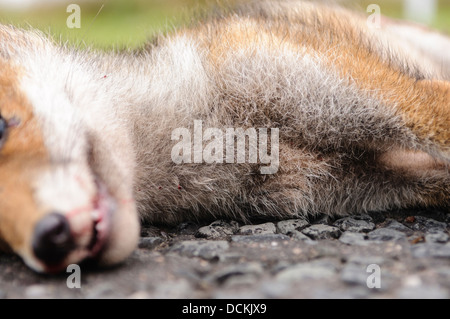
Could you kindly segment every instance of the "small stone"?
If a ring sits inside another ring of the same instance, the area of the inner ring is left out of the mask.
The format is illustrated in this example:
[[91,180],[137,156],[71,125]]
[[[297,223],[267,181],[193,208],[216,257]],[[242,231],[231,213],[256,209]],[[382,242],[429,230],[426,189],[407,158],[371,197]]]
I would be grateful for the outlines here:
[[115,287],[113,283],[109,282],[105,282],[94,286],[93,288],[88,291],[90,292],[86,295],[86,299],[112,299],[123,298],[126,297],[122,295],[122,291],[120,291]]
[[431,257],[446,258],[450,258],[450,243],[443,244],[429,243],[426,243],[422,244],[413,245],[409,248],[411,248],[412,255],[417,258],[427,258]]
[[390,261],[381,256],[370,256],[354,255],[349,258],[347,262],[349,264],[365,265],[366,266],[374,264],[381,266],[386,264]]
[[396,298],[401,299],[448,299],[449,295],[445,290],[438,286],[422,285],[416,287],[403,287],[397,291],[397,295]]
[[302,219],[289,219],[291,220],[286,220],[278,222],[277,225],[278,232],[282,234],[289,235],[289,234],[294,232],[295,231],[300,231],[309,226],[309,224],[306,220]]
[[341,236],[341,231],[337,227],[320,224],[316,224],[302,230],[302,233],[315,240],[324,239],[334,239],[339,238],[340,234]]
[[349,232],[345,232],[340,236],[339,241],[340,241],[345,244],[352,245],[366,246],[370,244],[371,243],[367,240],[368,236],[362,233]]
[[281,271],[276,275],[276,279],[283,282],[301,281],[307,279],[327,279],[335,277],[337,272],[337,268],[334,263],[321,260],[318,261],[302,263],[298,264],[288,267]]
[[168,281],[156,286],[151,298],[154,299],[180,299],[193,298],[193,293],[194,289],[188,280],[181,278],[174,281]]
[[275,234],[276,232],[276,228],[274,223],[268,223],[256,225],[250,225],[242,226],[239,230],[239,234],[244,235],[258,235],[271,234]]
[[445,280],[445,282],[450,282],[450,266],[443,266],[436,269],[436,274],[437,272],[438,276]]
[[179,242],[173,245],[168,251],[179,253],[184,256],[191,257],[200,257],[204,259],[210,260],[215,258],[219,258],[221,253],[222,253],[229,249],[229,243],[226,241],[197,241],[185,241]]
[[414,233],[412,229],[397,221],[393,219],[387,219],[386,224],[385,222],[384,228],[392,229],[398,231],[405,233],[408,236]]
[[371,274],[367,272],[367,266],[369,265],[361,265],[353,263],[349,263],[342,269],[341,276],[341,280],[346,283],[349,284],[353,284],[365,286],[367,285],[367,278]]
[[432,232],[425,235],[425,240],[426,242],[439,243],[445,243],[449,241],[449,235],[442,231],[439,230]]
[[207,226],[202,227],[196,232],[195,237],[202,238],[212,239],[216,239],[225,238],[234,234],[238,231],[239,227],[237,222],[233,221],[229,223],[221,220],[219,220],[214,222]]
[[159,237],[143,237],[145,238],[141,238],[140,237],[139,248],[146,249],[153,249],[159,246],[164,241]]
[[289,296],[289,284],[290,283],[273,280],[269,280],[271,281],[266,281],[262,283],[260,289],[264,296],[264,298],[274,299],[278,298],[279,299],[284,297]]
[[434,219],[422,216],[413,216],[415,217],[415,221],[413,225],[410,227],[414,230],[428,232],[432,229],[434,229],[444,231],[446,230],[447,226],[445,223],[434,220]]
[[265,234],[263,235],[235,235],[231,237],[231,241],[237,243],[254,243],[269,242],[269,243],[273,241],[285,241],[290,240],[290,237],[282,234]]
[[303,241],[309,244],[316,244],[317,242],[313,240],[299,231],[294,231],[290,233],[291,238],[294,238],[292,239]]
[[244,263],[233,265],[228,266],[221,269],[215,272],[205,279],[209,281],[214,281],[220,283],[226,282],[229,278],[239,276],[237,277],[251,275],[256,277],[260,276],[263,272],[263,266],[259,263],[254,262],[250,263]]
[[335,221],[334,226],[339,227],[342,231],[359,232],[368,232],[374,229],[375,228],[375,224],[369,221],[361,219],[358,219],[350,217],[346,217]]
[[403,233],[399,231],[392,229],[384,228],[380,228],[368,233],[368,239],[372,241],[393,241],[406,240],[406,235]]

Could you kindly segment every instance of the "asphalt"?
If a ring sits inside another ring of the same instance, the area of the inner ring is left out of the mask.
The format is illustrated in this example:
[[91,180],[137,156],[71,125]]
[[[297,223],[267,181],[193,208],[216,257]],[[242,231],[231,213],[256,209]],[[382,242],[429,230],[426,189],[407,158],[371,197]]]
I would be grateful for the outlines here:
[[341,218],[328,218],[322,215],[313,220],[294,219],[282,221],[276,220],[256,221],[249,226],[235,221],[217,221],[205,224],[185,223],[171,229],[147,225],[142,226],[140,245],[122,265],[108,269],[100,269],[87,265],[81,265],[80,269],[54,276],[37,274],[26,267],[16,255],[0,254],[0,299],[89,299],[122,298],[207,299],[239,298],[254,299],[331,298],[450,298],[450,215],[448,211],[436,209],[427,211],[415,210],[364,214]]

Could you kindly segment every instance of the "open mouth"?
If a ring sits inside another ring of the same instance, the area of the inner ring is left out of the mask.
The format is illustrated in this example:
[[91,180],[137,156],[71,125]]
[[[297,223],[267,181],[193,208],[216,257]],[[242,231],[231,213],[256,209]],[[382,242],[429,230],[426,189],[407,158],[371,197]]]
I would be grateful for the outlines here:
[[93,221],[92,238],[87,247],[89,254],[88,258],[94,258],[98,257],[106,246],[111,229],[112,217],[116,207],[115,201],[109,193],[105,185],[98,179],[96,179],[97,193],[96,197],[93,200],[93,208],[91,215]]
[[97,192],[92,200],[88,211],[78,213],[78,211],[71,217],[67,218],[70,236],[63,235],[66,228],[61,227],[61,235],[51,237],[54,238],[63,238],[60,243],[54,242],[50,243],[54,256],[58,251],[63,258],[59,260],[51,261],[47,258],[42,265],[46,272],[51,273],[56,273],[61,271],[69,264],[82,262],[90,260],[95,261],[100,259],[107,246],[112,230],[112,219],[117,207],[116,201],[109,192],[106,186],[101,180],[97,178],[95,184]]

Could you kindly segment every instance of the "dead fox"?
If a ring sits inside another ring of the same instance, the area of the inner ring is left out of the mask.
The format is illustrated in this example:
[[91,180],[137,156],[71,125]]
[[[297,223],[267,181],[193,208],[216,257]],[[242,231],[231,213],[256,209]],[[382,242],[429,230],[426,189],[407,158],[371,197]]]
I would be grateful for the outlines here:
[[[54,42],[40,32],[0,26],[0,236],[4,246],[21,256],[28,266],[39,272],[57,272],[72,264],[91,258],[101,266],[122,262],[137,246],[141,221],[168,224],[189,220],[210,220],[220,218],[248,220],[255,217],[290,218],[324,213],[338,215],[412,207],[448,206],[450,197],[450,39],[431,30],[382,18],[381,29],[369,27],[366,15],[336,6],[295,1],[258,1],[159,37],[139,53],[99,53],[92,50],[77,50]],[[266,147],[266,154],[277,152],[279,164],[272,174],[262,174],[261,167],[268,165],[261,156],[251,163],[251,132],[258,132],[278,130]],[[219,135],[228,136],[229,128],[244,130],[244,161],[237,161],[233,143],[239,136],[209,148],[207,143]],[[214,156],[214,161],[194,160],[199,153]],[[182,140],[194,148],[173,150]],[[203,134],[199,142],[194,133]],[[179,132],[193,132],[188,137]]]

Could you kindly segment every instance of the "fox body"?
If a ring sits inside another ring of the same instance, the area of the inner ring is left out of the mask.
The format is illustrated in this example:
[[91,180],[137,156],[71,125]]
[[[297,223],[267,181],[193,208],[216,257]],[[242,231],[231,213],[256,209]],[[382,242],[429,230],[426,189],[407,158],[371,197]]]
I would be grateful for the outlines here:
[[[21,256],[32,269],[41,272],[56,272],[90,257],[102,265],[115,264],[125,259],[137,245],[140,220],[168,224],[194,219],[230,218],[248,220],[254,217],[288,218],[320,213],[344,215],[358,212],[420,206],[448,206],[450,195],[450,59],[450,40],[436,32],[424,28],[383,19],[380,30],[366,25],[366,16],[339,7],[294,1],[255,3],[160,37],[140,53],[104,53],[77,50],[59,45],[36,31],[27,31],[8,26],[0,26],[0,128],[1,134],[0,169],[0,237],[5,246]],[[278,129],[279,167],[274,174],[261,174],[262,162],[174,162],[171,154],[176,143],[171,134],[179,127],[192,132],[200,120],[204,129]]]

